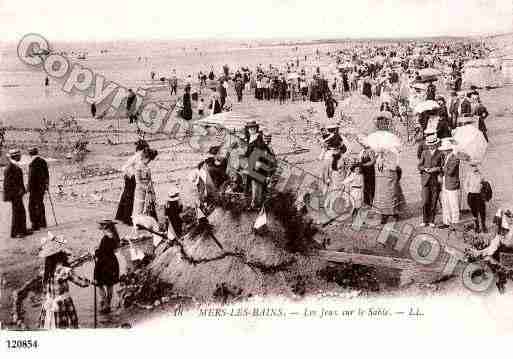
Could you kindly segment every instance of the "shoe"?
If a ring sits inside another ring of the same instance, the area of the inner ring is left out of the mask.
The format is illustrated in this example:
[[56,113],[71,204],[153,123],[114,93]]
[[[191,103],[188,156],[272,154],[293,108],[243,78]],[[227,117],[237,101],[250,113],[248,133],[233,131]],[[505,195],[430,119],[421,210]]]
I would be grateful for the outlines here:
[[451,227],[447,224],[443,224],[438,227],[440,229],[447,229]]
[[425,227],[428,225],[426,223],[422,222],[420,225],[420,227]]
[[434,223],[429,223],[429,227],[435,228],[436,227]]

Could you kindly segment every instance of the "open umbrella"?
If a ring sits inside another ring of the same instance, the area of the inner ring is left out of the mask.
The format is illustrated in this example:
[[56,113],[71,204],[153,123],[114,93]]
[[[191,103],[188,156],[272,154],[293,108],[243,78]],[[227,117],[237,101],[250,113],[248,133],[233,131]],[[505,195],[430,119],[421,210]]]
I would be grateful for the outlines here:
[[438,70],[433,68],[426,68],[418,71],[420,76],[423,77],[433,77],[441,75],[441,71]]
[[396,153],[399,152],[402,146],[401,139],[396,135],[390,132],[386,131],[377,131],[368,135],[366,140],[369,147],[375,151],[391,151]]
[[415,113],[419,114],[423,112],[432,110],[440,108],[439,104],[435,101],[429,100],[422,102],[417,105],[416,105],[414,109]]
[[469,156],[472,161],[482,162],[487,149],[488,144],[485,139],[481,131],[478,130],[475,126],[471,125],[464,125],[455,129],[453,136],[454,140],[457,142],[457,146],[458,152],[462,152]]

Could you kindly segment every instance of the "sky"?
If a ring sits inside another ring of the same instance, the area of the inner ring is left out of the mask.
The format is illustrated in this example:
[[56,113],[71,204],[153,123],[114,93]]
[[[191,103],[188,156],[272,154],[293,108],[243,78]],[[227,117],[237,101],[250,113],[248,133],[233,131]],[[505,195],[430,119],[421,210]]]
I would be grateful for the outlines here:
[[363,38],[485,35],[513,31],[513,0],[301,0],[123,0],[64,0],[0,0],[0,40],[15,41],[30,32],[35,32],[53,40],[89,40],[96,41],[126,39],[227,38],[314,38]]

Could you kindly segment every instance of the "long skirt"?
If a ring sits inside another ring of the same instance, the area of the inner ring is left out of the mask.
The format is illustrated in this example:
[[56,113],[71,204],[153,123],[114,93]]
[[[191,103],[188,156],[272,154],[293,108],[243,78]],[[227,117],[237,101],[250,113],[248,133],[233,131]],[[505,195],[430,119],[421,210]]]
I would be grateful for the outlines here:
[[132,215],[134,203],[134,199],[136,183],[134,176],[125,176],[125,180],[124,189],[120,199],[115,219],[120,221],[128,225],[132,226]]
[[405,204],[405,199],[398,178],[396,171],[388,170],[381,172],[376,170],[375,195],[373,205],[377,213],[384,215],[397,215],[404,210]]
[[375,174],[374,167],[370,167],[370,169],[365,168],[362,172],[363,178],[363,203],[371,207],[373,202],[375,193]]
[[459,203],[459,190],[454,190],[450,191],[444,188],[441,193],[442,213],[443,223],[447,225],[454,224],[458,223],[460,218]]
[[[467,202],[467,197],[468,193],[465,188],[462,187],[460,191],[459,204],[460,211],[468,211],[471,209],[470,208]],[[459,178],[463,180],[467,177],[468,173],[470,173],[470,166],[468,162],[464,161],[460,161],[460,165],[459,167],[460,171],[460,175]]]
[[48,296],[43,304],[40,316],[39,325],[40,329],[61,329],[78,328],[78,316],[72,299],[67,293],[53,298]]

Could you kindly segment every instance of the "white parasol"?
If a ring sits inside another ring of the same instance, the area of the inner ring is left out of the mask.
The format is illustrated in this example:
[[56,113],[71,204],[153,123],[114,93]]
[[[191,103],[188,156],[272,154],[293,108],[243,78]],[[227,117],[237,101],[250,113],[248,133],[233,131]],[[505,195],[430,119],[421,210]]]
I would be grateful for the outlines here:
[[441,75],[441,71],[438,70],[433,68],[426,68],[418,71],[420,76],[423,77],[433,77]]
[[435,101],[429,100],[422,102],[417,105],[416,105],[414,109],[415,113],[419,114],[423,112],[432,110],[440,108],[439,104]]
[[386,131],[377,131],[367,136],[366,142],[370,148],[377,152],[380,151],[391,151],[395,153],[400,152],[402,146],[401,139],[396,135],[390,132]]
[[453,137],[457,144],[458,152],[462,152],[469,156],[472,161],[481,162],[485,155],[487,148],[488,144],[485,139],[481,131],[478,130],[475,126],[469,125],[464,125],[466,126],[457,127],[454,132]]

